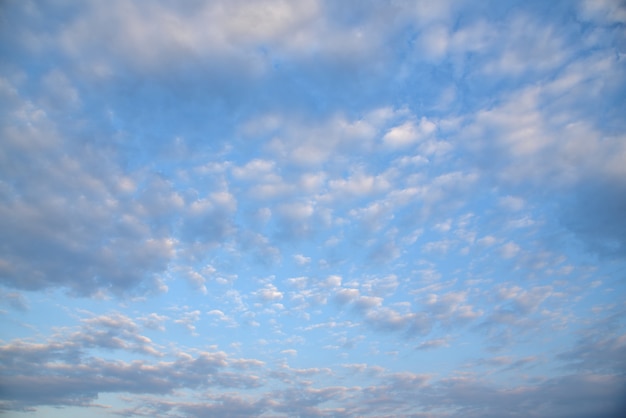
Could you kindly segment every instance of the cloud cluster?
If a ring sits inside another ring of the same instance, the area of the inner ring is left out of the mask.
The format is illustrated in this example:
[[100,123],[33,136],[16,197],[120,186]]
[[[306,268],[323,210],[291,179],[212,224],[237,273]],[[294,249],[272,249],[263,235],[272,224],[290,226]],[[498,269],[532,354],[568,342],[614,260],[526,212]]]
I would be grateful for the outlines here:
[[6,338],[0,342],[0,410],[37,412],[47,407],[84,407],[88,413],[103,405],[121,416],[248,416],[565,417],[620,416],[626,352],[622,276],[626,260],[626,163],[624,6],[616,0],[510,4],[457,1],[376,1],[262,0],[59,2],[6,1],[0,7],[0,49],[7,58],[0,68],[0,314],[6,321]]
[[[605,416],[619,416],[619,394],[626,388],[617,375],[601,372],[597,365],[582,373],[528,380],[516,386],[502,386],[470,373],[446,377],[408,372],[396,372],[365,364],[344,365],[343,370],[293,368],[284,364],[277,373],[261,360],[237,357],[222,351],[185,351],[177,349],[146,351],[146,347],[153,347],[148,339],[140,336],[135,320],[118,313],[86,317],[77,331],[58,334],[46,342],[12,341],[1,346],[3,384],[0,393],[3,408],[23,410],[39,405],[91,406],[99,394],[112,393],[134,394],[125,400],[132,406],[118,412],[125,416],[144,416],[148,415],[198,417],[214,413],[242,416],[269,414],[277,416],[377,416],[392,414],[398,416],[519,416],[566,416],[589,417],[600,412]],[[109,360],[96,354],[102,349],[129,352],[139,349],[150,357],[134,361]],[[576,351],[561,354],[564,359],[587,358],[598,353],[597,347],[581,345]],[[498,358],[488,362],[511,368],[531,364],[533,359]],[[172,397],[178,389],[200,390],[198,399],[180,400]],[[358,386],[329,385],[327,379],[338,382],[357,373],[362,383]],[[612,350],[624,345],[621,337],[612,341],[596,342]],[[421,345],[435,348],[440,342],[432,341]]]

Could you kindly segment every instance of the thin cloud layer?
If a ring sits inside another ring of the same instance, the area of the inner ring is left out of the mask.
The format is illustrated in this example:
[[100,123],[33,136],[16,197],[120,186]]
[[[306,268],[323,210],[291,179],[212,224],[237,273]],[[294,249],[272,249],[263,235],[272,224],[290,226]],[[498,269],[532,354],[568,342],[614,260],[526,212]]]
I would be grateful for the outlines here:
[[626,8],[618,1],[494,2],[438,1],[213,1],[5,2],[0,5],[2,62],[0,70],[0,309],[4,325],[0,338],[0,410],[12,416],[88,415],[92,416],[231,417],[619,417],[626,409],[624,276],[626,268],[626,126],[624,122],[626,75],[624,69]]

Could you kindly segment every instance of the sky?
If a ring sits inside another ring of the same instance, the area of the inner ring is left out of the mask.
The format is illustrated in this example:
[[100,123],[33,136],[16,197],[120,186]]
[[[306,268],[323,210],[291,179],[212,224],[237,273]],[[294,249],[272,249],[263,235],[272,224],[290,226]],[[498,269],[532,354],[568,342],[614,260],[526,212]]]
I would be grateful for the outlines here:
[[13,418],[40,417],[364,417],[463,418],[483,417],[618,418],[626,409],[626,4],[618,0],[557,1],[279,0],[141,1],[3,0],[0,11],[0,415]]

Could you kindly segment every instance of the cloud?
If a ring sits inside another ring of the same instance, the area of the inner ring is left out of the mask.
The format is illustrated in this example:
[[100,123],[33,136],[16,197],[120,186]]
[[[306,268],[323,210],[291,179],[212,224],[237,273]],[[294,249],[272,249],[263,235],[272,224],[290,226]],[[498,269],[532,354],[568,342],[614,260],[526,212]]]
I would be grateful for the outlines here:
[[[600,411],[607,416],[619,416],[618,396],[625,383],[616,376],[588,373],[555,377],[504,388],[469,374],[465,376],[436,378],[432,375],[407,372],[391,373],[374,366],[358,365],[345,369],[350,373],[363,373],[363,379],[358,387],[327,386],[320,388],[307,384],[296,390],[292,388],[278,389],[267,386],[266,365],[254,359],[237,358],[220,351],[187,353],[176,351],[166,354],[171,360],[155,362],[136,360],[131,363],[120,361],[109,361],[95,357],[68,356],[62,347],[69,346],[61,340],[40,344],[15,341],[1,347],[3,376],[11,375],[11,385],[4,385],[0,393],[5,401],[3,405],[12,409],[40,405],[90,405],[98,394],[123,392],[135,395],[130,400],[134,407],[124,410],[128,413],[159,413],[165,417],[182,413],[186,416],[202,416],[207,413],[226,413],[235,416],[272,411],[279,414],[324,415],[350,416],[356,414],[367,414],[366,410],[398,414],[417,414],[440,407],[443,402],[465,416],[504,416],[524,413],[529,416],[565,416],[590,417]],[[87,318],[84,322],[89,329],[99,330],[127,329],[133,321],[117,314]],[[211,388],[219,392],[204,393],[202,402],[183,400],[168,400],[165,396],[183,388]],[[313,376],[321,376],[330,372],[318,369],[294,369],[284,366],[279,378],[294,383]],[[528,364],[532,359],[491,358],[485,361],[505,367]],[[442,340],[431,340],[419,345],[425,348],[443,344]],[[77,339],[84,350],[91,340]],[[221,389],[237,389],[237,396],[233,392],[219,393]],[[246,374],[235,373],[241,366],[248,370]],[[332,403],[341,401],[342,406],[336,409]],[[126,350],[130,347],[119,346],[114,349]],[[447,416],[444,411],[433,416]],[[615,346],[616,341],[605,346]]]
[[468,291],[461,291],[457,292],[449,292],[442,294],[430,294],[425,298],[426,310],[430,315],[433,315],[444,324],[451,325],[455,324],[459,325],[476,319],[483,315],[482,311],[474,309],[473,305],[466,303],[469,295]]
[[[176,7],[161,3],[156,3],[146,8],[130,3],[115,2],[105,9],[96,2],[90,2],[83,5],[83,18],[67,22],[63,30],[58,35],[64,50],[71,56],[86,56],[90,58],[84,65],[99,76],[106,76],[117,69],[107,67],[105,63],[119,61],[138,71],[145,72],[163,71],[167,62],[184,62],[195,59],[201,64],[208,65],[207,59],[212,55],[219,55],[221,59],[234,63],[257,59],[257,66],[249,72],[255,74],[264,69],[262,55],[255,56],[251,51],[239,51],[239,47],[250,47],[269,42],[279,48],[291,49],[311,38],[307,32],[311,30],[309,24],[317,14],[318,7],[315,1],[308,1],[296,9],[284,1],[268,0],[254,5],[247,2],[228,3],[216,2],[201,5],[187,4]],[[99,48],[108,58],[104,63],[88,51],[92,48]],[[149,38],[155,47],[149,51],[143,46]],[[110,31],[113,26],[117,27],[118,31]],[[102,43],[107,38],[111,43]]]
[[[143,199],[151,199],[151,190],[135,194],[132,186],[138,179],[128,175],[116,164],[113,152],[93,142],[77,142],[65,137],[64,127],[49,118],[44,110],[35,106],[28,100],[22,98],[9,110],[15,117],[12,122],[3,126],[2,176],[13,179],[13,187],[3,187],[4,198],[0,206],[2,239],[13,244],[3,249],[0,270],[3,283],[14,288],[35,290],[53,287],[64,287],[74,294],[85,296],[105,292],[121,294],[161,291],[165,289],[162,280],[168,262],[174,255],[174,241],[165,229],[158,227],[159,222],[169,215],[166,211],[158,212],[161,206],[154,207],[154,212],[144,210]],[[174,199],[175,193],[171,189],[164,192]]]
[[605,0],[597,1],[585,0],[580,3],[580,13],[585,19],[598,21],[604,24],[626,22],[626,8],[619,2],[611,0]]
[[623,301],[626,154],[624,117],[624,7],[616,1],[543,2],[377,1],[267,0],[157,1],[3,2],[0,44],[5,59],[0,69],[0,293],[6,338],[0,342],[0,410],[44,414],[61,407],[69,414],[173,417],[234,416],[567,417],[618,416],[625,391]]
[[165,331],[165,327],[162,323],[169,319],[167,316],[161,315],[154,313],[150,313],[149,315],[139,318],[139,319],[143,324],[145,328],[161,331]]
[[[614,85],[612,80],[623,79],[623,72],[615,67],[615,61],[599,53],[592,62],[585,59],[568,64],[551,79],[546,79],[537,85],[521,88],[512,96],[503,98],[502,102],[491,108],[478,111],[461,136],[468,139],[481,137],[485,140],[472,143],[471,147],[477,146],[477,162],[493,182],[511,190],[524,190],[528,198],[537,198],[553,192],[560,221],[584,243],[590,251],[613,257],[622,255],[624,246],[620,235],[624,222],[615,215],[622,209],[621,195],[623,170],[626,153],[620,134],[605,132],[599,120],[615,120],[610,109],[603,110],[605,116],[598,115],[598,109],[587,108],[585,104],[599,100],[617,104],[599,80],[599,73],[604,73],[610,85]],[[576,89],[571,88],[582,83],[594,88]]]
[[280,300],[283,298],[283,293],[279,291],[273,284],[267,284],[265,287],[257,291],[256,294],[259,299],[264,302],[268,302]]
[[425,138],[436,130],[436,125],[432,122],[423,117],[422,118],[417,126],[414,121],[408,121],[398,126],[394,127],[387,132],[383,138],[384,143],[391,147],[405,147]]
[[339,304],[345,304],[351,302],[355,300],[359,297],[360,292],[356,289],[352,288],[343,288],[336,292],[335,298]]
[[512,287],[500,287],[498,293],[498,297],[506,301],[510,301],[514,310],[524,315],[535,312],[540,305],[553,293],[551,286],[538,286],[534,287],[529,290],[525,290],[518,286],[514,286]]
[[506,259],[510,259],[514,257],[519,253],[521,249],[520,248],[516,243],[512,242],[508,242],[501,247],[501,253],[502,257]]
[[138,326],[130,318],[117,313],[109,315],[103,315],[85,319],[83,321],[83,329],[77,333],[69,337],[73,342],[83,348],[98,347],[108,349],[120,349],[137,352],[154,356],[160,356],[161,354],[155,347],[151,340],[147,337],[140,335]]
[[139,329],[135,322],[127,316],[117,313],[106,315],[101,315],[83,319],[81,325],[78,329],[62,329],[44,343],[35,343],[18,339],[1,346],[3,371],[12,375],[17,374],[26,369],[32,369],[35,373],[39,367],[50,363],[51,370],[55,370],[54,362],[58,360],[65,363],[68,367],[81,363],[91,349],[102,349],[111,351],[120,350],[147,355],[153,357],[161,357],[162,354],[158,346],[147,337],[139,333]]
[[624,368],[624,353],[626,350],[626,335],[616,335],[604,336],[594,330],[596,332],[586,332],[583,336],[571,350],[559,354],[559,358],[569,363],[570,367],[586,372],[593,373],[606,373],[615,370],[620,370]]
[[231,216],[238,206],[235,197],[230,193],[226,191],[218,191],[212,193],[208,196],[199,198],[189,204],[188,211],[183,218],[183,224],[181,234],[182,238],[204,247],[206,245],[210,246],[219,244],[229,235],[232,233]]
[[80,367],[72,368],[62,367],[60,371],[54,364],[41,365],[39,371],[33,371],[29,374],[28,368],[11,375],[11,385],[3,385],[2,392],[4,399],[10,399],[14,404],[55,405],[59,404],[80,405],[88,405],[99,393],[116,392],[166,394],[179,387],[193,388],[214,385],[223,385],[227,387],[243,387],[255,385],[253,376],[235,380],[228,379],[230,375],[219,372],[229,364],[222,353],[201,353],[195,358],[185,354],[174,362],[151,364],[140,361],[129,363],[118,361],[112,362],[99,359],[93,359],[83,362]]
[[552,25],[541,24],[534,19],[521,16],[516,16],[508,23],[507,30],[502,32],[507,35],[504,40],[500,37],[490,39],[495,43],[491,44],[500,50],[500,54],[485,65],[484,70],[488,73],[502,73],[508,76],[512,76],[529,71],[545,71],[549,69],[557,68],[567,60],[570,50],[566,41]]
[[294,260],[300,265],[305,265],[311,262],[311,258],[309,257],[307,257],[301,254],[298,254],[294,255]]
[[418,350],[429,350],[438,348],[443,347],[449,347],[450,345],[450,339],[448,338],[439,338],[441,339],[436,339],[424,341],[419,344],[416,348]]
[[[165,352],[148,338],[140,334],[138,326],[130,317],[117,313],[86,317],[77,330],[68,329],[56,334],[48,341],[37,343],[20,340],[14,340],[0,346],[0,360],[2,375],[12,383],[1,386],[0,396],[11,409],[25,407],[29,405],[90,405],[100,393],[168,394],[177,388],[191,388],[215,386],[233,388],[257,387],[259,378],[252,374],[246,376],[232,372],[229,368],[258,368],[264,364],[256,360],[233,358],[222,352],[201,352],[191,355],[181,351]],[[139,353],[158,358],[175,356],[174,360],[155,362],[137,359],[130,362],[119,360],[108,360],[89,355],[93,351],[102,353],[101,349],[120,352]]]
[[[494,387],[468,377],[461,377],[446,379],[440,382],[442,391],[455,406],[458,412],[465,416],[478,417],[514,416],[518,414],[537,417],[546,415],[558,417],[572,416],[581,417],[590,417],[598,411],[611,417],[619,417],[619,405],[615,396],[623,390],[614,376],[596,375],[585,375],[577,376],[573,375],[549,379],[534,387],[520,387],[510,390]],[[598,390],[608,396],[602,400],[591,395]],[[612,384],[618,385],[605,393],[601,388],[607,389]],[[429,401],[435,401],[436,397]]]
[[20,311],[25,312],[29,310],[29,305],[26,298],[20,293],[16,292],[7,292],[0,289],[0,301],[7,304],[16,310]]
[[196,335],[196,324],[200,319],[201,313],[202,312],[198,310],[188,311],[186,306],[184,311],[180,314],[179,319],[175,319],[173,322],[184,326],[192,335]]
[[346,179],[331,180],[329,183],[329,188],[335,193],[341,196],[360,196],[382,191],[390,187],[388,181],[381,176],[369,176],[363,173],[358,172]]

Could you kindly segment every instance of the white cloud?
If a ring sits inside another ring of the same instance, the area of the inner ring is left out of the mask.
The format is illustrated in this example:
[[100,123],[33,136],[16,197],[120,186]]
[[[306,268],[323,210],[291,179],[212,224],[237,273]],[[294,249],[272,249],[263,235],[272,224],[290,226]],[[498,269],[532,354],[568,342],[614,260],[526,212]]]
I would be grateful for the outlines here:
[[419,52],[424,52],[427,57],[436,60],[438,60],[445,56],[448,51],[450,41],[450,37],[447,26],[443,25],[435,25],[425,30],[421,37],[421,48]]
[[259,299],[264,302],[268,302],[280,300],[283,298],[283,293],[278,290],[273,284],[267,284],[264,288],[257,290],[256,294]]
[[520,246],[513,242],[508,242],[502,246],[501,249],[501,253],[504,258],[509,259],[513,258],[517,256],[521,249],[520,250]]
[[332,287],[336,287],[341,286],[342,282],[342,277],[337,275],[331,275],[326,278],[326,279],[324,283],[326,286]]
[[370,176],[360,172],[358,172],[346,179],[329,180],[329,188],[340,197],[365,195],[386,190],[390,187],[390,183],[382,176]]
[[496,237],[489,235],[486,236],[481,238],[477,240],[477,244],[487,247],[493,245],[498,241]]
[[201,311],[197,310],[191,311],[185,311],[181,313],[179,318],[174,320],[173,322],[180,325],[184,326],[192,335],[196,335],[196,324],[200,319]]
[[342,288],[336,292],[335,299],[341,304],[346,304],[351,302],[355,300],[359,297],[360,293],[358,289],[350,288]]
[[293,257],[297,264],[298,263],[300,265],[305,265],[310,263],[311,261],[311,257],[307,257],[301,254],[295,254]]
[[488,73],[502,73],[511,76],[530,71],[534,72],[557,68],[565,62],[569,56],[571,49],[567,43],[560,35],[557,29],[548,24],[542,24],[533,19],[523,16],[515,16],[508,24],[507,30],[502,32],[507,36],[491,37],[492,45],[500,48],[500,54],[485,65],[484,71]]
[[603,24],[622,23],[626,22],[626,8],[621,2],[613,0],[586,0],[579,3],[582,16],[586,19],[598,21]]
[[[114,58],[122,59],[137,70],[151,72],[162,71],[164,62],[183,61],[195,56],[203,60],[216,55],[237,62],[252,59],[246,69],[240,69],[253,75],[265,70],[265,64],[259,55],[243,52],[239,47],[250,47],[269,42],[279,47],[294,51],[314,41],[311,24],[318,13],[317,1],[306,1],[297,7],[281,0],[267,0],[253,4],[244,1],[232,2],[214,2],[196,5],[180,5],[176,7],[157,3],[139,7],[133,3],[113,1],[104,8],[97,2],[86,3],[83,19],[69,22],[58,35],[64,50],[75,56],[88,56],[90,61],[83,63],[103,75],[115,70],[106,66]],[[87,52],[92,48],[98,48],[109,60],[104,60]],[[143,47],[148,40],[153,46],[149,49]]]
[[234,177],[250,180],[252,179],[257,180],[266,179],[271,181],[275,179],[272,175],[275,169],[275,162],[266,160],[255,159],[240,167],[233,167],[232,169]]
[[442,294],[429,294],[425,301],[427,306],[427,311],[435,315],[436,318],[444,323],[450,324],[467,322],[482,316],[483,312],[479,310],[475,310],[475,308],[467,302],[468,296],[468,291],[463,292],[450,292]]
[[407,121],[402,124],[388,130],[383,138],[383,142],[388,146],[396,148],[409,146],[428,137],[434,133],[436,129],[436,124],[424,117],[422,117],[417,125],[412,119]]

